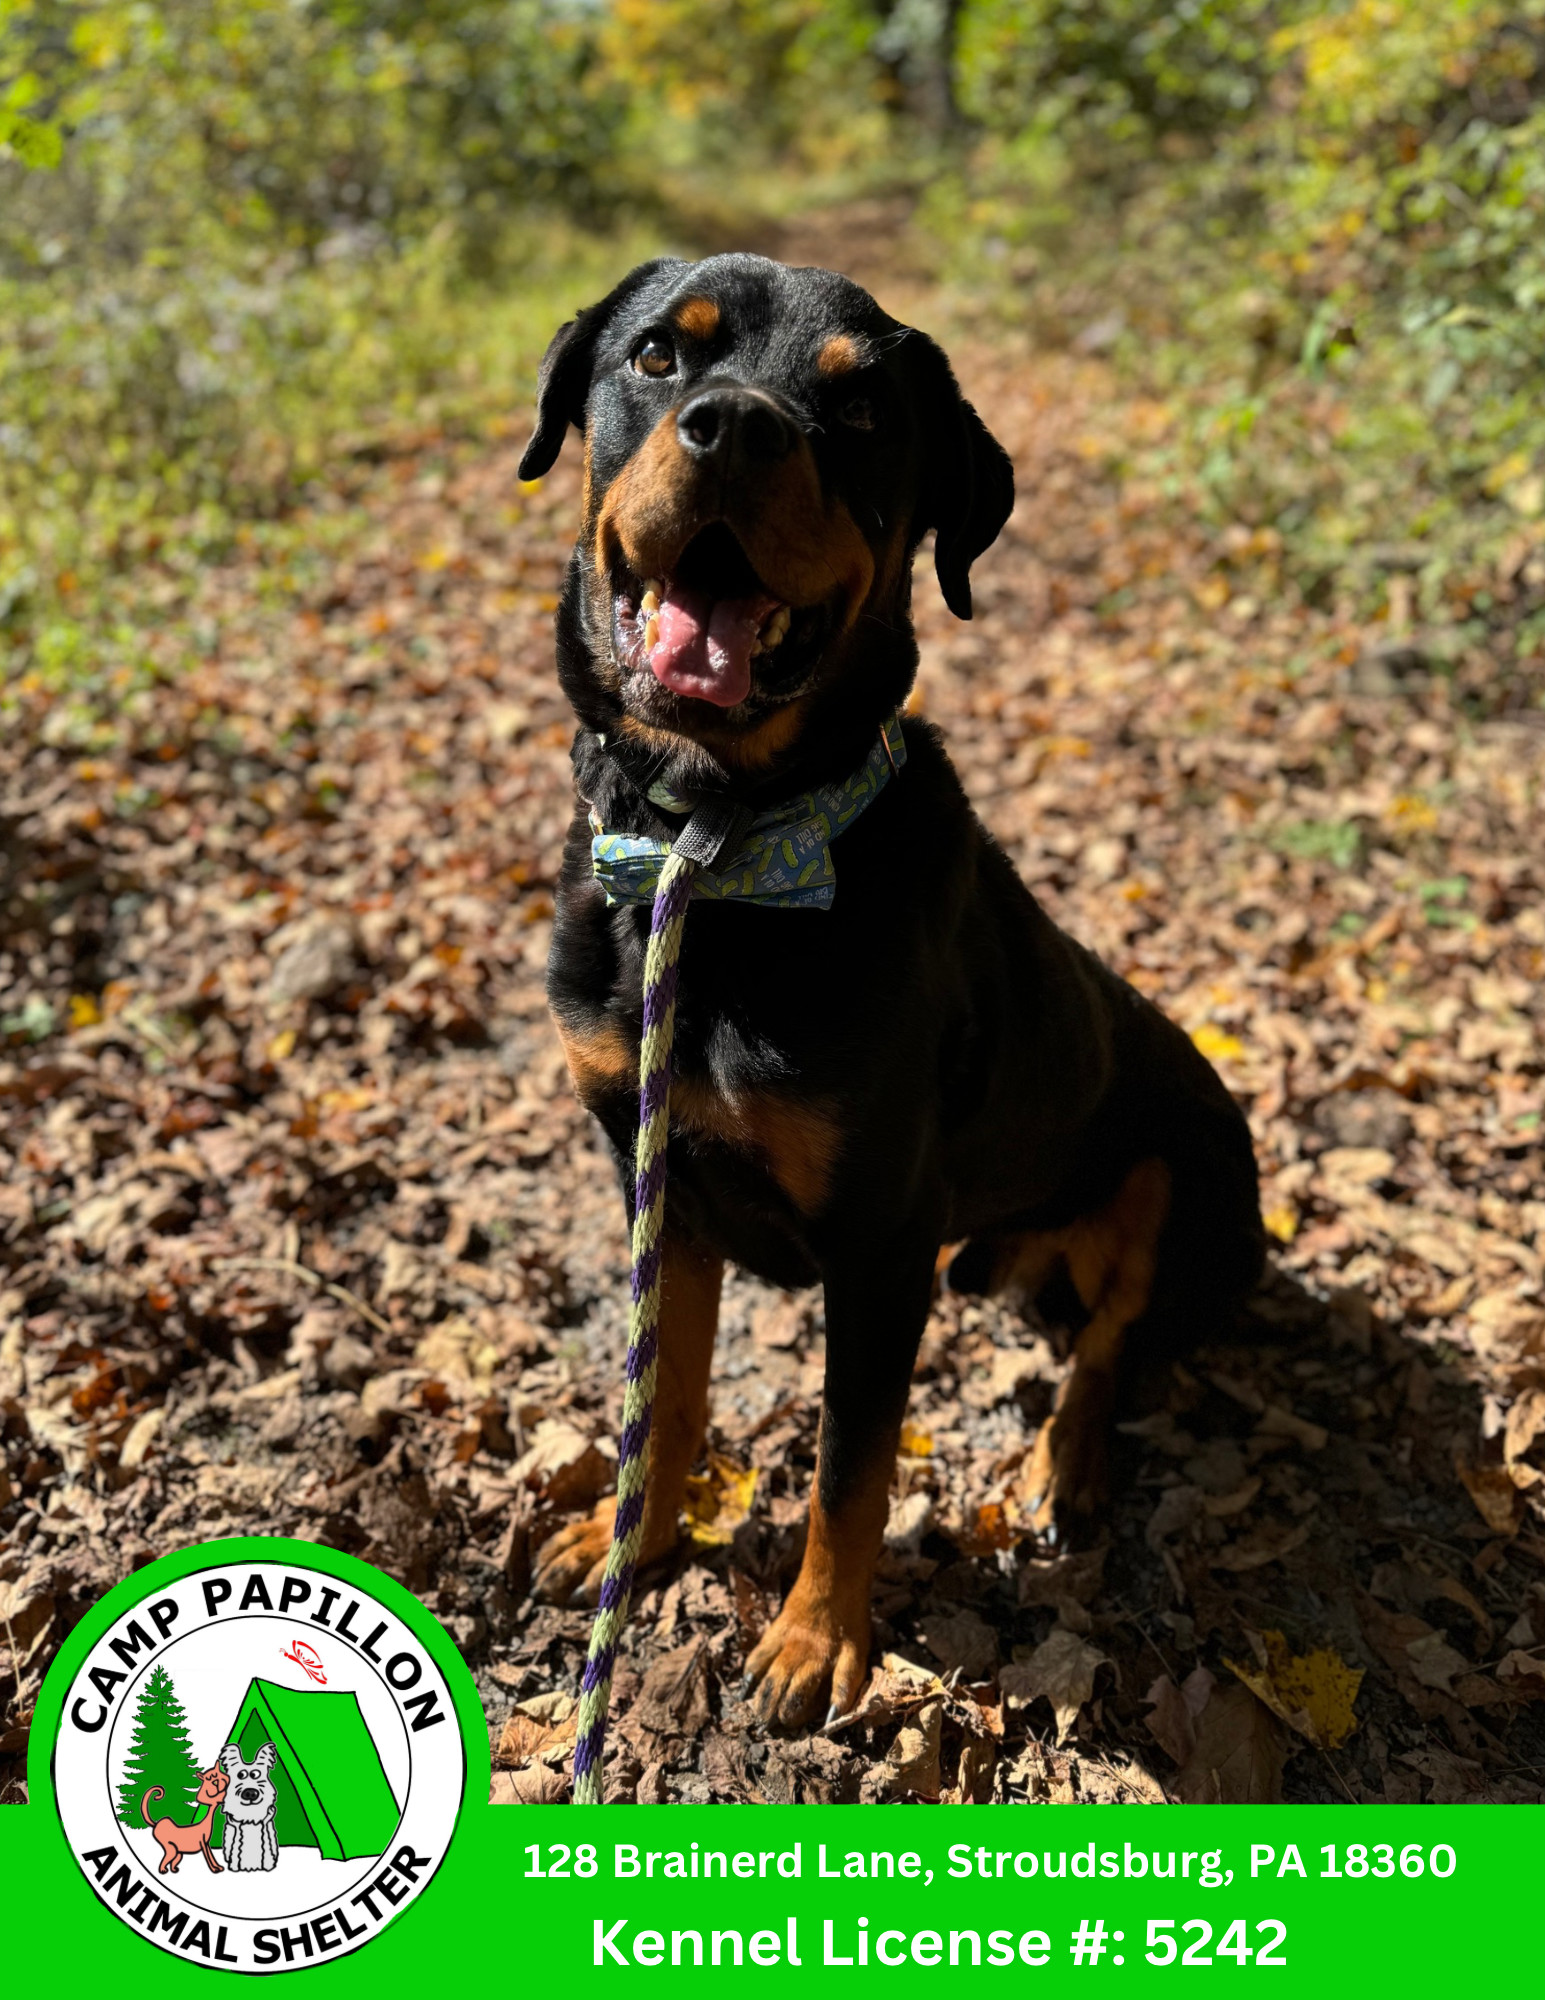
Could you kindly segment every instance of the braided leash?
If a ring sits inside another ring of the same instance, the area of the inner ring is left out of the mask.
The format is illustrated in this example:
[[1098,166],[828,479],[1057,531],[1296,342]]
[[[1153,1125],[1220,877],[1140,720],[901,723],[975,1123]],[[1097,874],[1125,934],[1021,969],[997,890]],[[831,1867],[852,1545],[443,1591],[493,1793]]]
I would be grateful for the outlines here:
[[640,1120],[635,1162],[635,1209],[632,1239],[631,1306],[614,1530],[583,1675],[573,1767],[575,1804],[602,1803],[601,1768],[617,1647],[626,1624],[642,1533],[657,1364],[670,1093],[678,972],[684,921],[695,875],[731,846],[749,817],[723,800],[700,805],[664,860],[655,889],[643,979],[643,1023],[640,1054]]

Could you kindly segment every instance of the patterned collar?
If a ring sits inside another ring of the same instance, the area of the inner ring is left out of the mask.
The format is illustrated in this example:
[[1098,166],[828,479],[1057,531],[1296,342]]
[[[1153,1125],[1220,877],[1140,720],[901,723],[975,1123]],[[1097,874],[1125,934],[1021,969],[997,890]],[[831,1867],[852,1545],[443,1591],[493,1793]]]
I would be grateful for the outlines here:
[[[695,875],[692,896],[723,901],[735,900],[786,908],[831,908],[836,890],[830,842],[854,823],[907,761],[899,715],[894,710],[881,726],[879,738],[861,767],[842,781],[818,787],[755,816],[722,866]],[[608,832],[592,808],[592,868],[609,905],[651,903],[671,841]],[[696,804],[655,783],[647,794],[657,806],[672,813],[690,813]]]

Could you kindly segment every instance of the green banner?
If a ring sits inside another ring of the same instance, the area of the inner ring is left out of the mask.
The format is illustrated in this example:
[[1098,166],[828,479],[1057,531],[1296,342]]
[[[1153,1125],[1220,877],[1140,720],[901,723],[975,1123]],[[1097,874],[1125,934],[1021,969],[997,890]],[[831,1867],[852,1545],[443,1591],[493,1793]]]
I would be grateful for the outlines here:
[[[276,1927],[283,1968],[306,1969],[332,1993],[439,1990],[495,1983],[522,1994],[550,1981],[562,1992],[686,1981],[784,1994],[808,1982],[922,1993],[1002,1980],[1005,1989],[1165,1988],[1204,1971],[1292,1995],[1461,1995],[1478,1976],[1505,1992],[1540,1990],[1543,1813],[1525,1807],[1197,1807],[1168,1810],[1095,1806],[988,1808],[674,1806],[572,1810],[495,1806],[466,1814],[435,1882],[363,1951],[338,1956],[344,1933],[327,1910]],[[66,1962],[115,1991],[152,1979],[158,1992],[179,1992],[209,1978],[212,1959],[158,1954],[90,1893],[39,1806],[0,1813],[0,1877],[7,1885],[6,1989],[21,1995],[53,1989]]]
[[1251,1974],[1286,1994],[1457,1995],[1476,1974],[1534,1993],[1542,1971],[1543,1810],[1534,1807],[670,1806],[577,1808],[491,1805],[488,1724],[466,1664],[426,1606],[368,1564],[310,1543],[249,1537],[178,1551],[133,1573],[84,1616],[50,1666],[32,1722],[28,1806],[0,1813],[4,1993],[41,1994],[85,1976],[116,1991],[176,1992],[212,1977],[305,1974],[340,1994],[539,1982],[562,1993],[668,1980],[790,1993],[806,1981],[920,1992],[996,1980],[1042,1991],[1183,1984],[1196,1973]]

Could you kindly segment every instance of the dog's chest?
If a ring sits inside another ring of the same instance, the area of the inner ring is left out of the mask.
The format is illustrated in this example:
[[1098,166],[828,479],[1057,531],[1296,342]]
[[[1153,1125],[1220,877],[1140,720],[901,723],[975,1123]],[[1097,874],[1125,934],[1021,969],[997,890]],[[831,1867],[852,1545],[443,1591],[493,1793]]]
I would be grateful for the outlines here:
[[[729,1147],[760,1165],[799,1213],[808,1218],[818,1214],[829,1197],[841,1149],[843,1126],[831,1097],[806,1092],[798,1075],[785,1074],[776,1084],[766,1078],[770,1065],[765,1050],[756,1056],[721,1026],[707,1039],[681,1034],[674,1051],[669,1117],[673,1131]],[[576,1095],[604,1122],[638,1093],[639,1042],[613,1014],[600,1014],[584,1026],[557,1021]]]

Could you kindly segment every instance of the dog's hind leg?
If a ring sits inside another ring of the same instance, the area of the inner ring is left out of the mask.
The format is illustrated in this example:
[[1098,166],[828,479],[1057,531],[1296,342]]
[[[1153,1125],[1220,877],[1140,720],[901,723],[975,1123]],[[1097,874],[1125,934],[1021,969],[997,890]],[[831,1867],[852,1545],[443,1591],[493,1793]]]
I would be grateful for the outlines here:
[[1038,1526],[1049,1526],[1059,1517],[1091,1514],[1109,1497],[1109,1444],[1118,1375],[1129,1330],[1149,1307],[1171,1196],[1171,1173],[1162,1161],[1153,1157],[1134,1165],[1111,1202],[1059,1232],[1058,1247],[1067,1260],[1070,1277],[1090,1317],[1075,1343],[1073,1369],[1060,1394],[1056,1411],[1038,1437],[1027,1483],[1040,1497],[1033,1516]]
[[827,1273],[825,1292],[827,1335],[826,1372],[807,1539],[799,1576],[783,1608],[747,1661],[748,1675],[758,1683],[757,1708],[764,1720],[794,1727],[810,1718],[829,1691],[832,1714],[848,1713],[863,1687],[869,1660],[871,1584],[887,1521],[890,1485],[912,1369],[930,1305],[936,1240],[925,1226],[849,1254]]
[[[667,1554],[676,1544],[687,1477],[702,1445],[706,1427],[709,1375],[718,1318],[723,1262],[667,1226],[663,1241],[657,1383],[653,1413],[640,1566]],[[586,1519],[569,1525],[540,1546],[532,1589],[535,1597],[561,1603],[596,1603],[600,1590],[615,1518],[615,1498],[609,1497]]]
[[1014,1291],[1033,1301],[1066,1251],[1068,1233],[1060,1231],[1025,1231],[1005,1235],[976,1237],[963,1244],[951,1258],[943,1274],[948,1289],[970,1295],[989,1295]]

